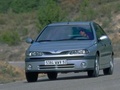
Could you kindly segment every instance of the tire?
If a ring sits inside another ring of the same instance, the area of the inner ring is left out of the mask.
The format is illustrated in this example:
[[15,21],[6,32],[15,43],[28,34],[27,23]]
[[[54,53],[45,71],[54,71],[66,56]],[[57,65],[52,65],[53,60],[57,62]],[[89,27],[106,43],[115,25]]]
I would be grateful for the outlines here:
[[105,69],[103,69],[104,76],[105,75],[112,75],[113,74],[114,66],[113,56],[112,55],[110,63],[110,67]]
[[99,75],[99,57],[100,56],[96,55],[95,65],[94,66],[94,70],[90,70],[87,72],[89,77],[98,77]]
[[28,72],[25,73],[27,81],[30,82],[36,82],[38,78],[38,73]]
[[56,80],[57,78],[57,73],[55,72],[50,72],[48,73],[47,74],[47,75],[50,81],[51,80]]

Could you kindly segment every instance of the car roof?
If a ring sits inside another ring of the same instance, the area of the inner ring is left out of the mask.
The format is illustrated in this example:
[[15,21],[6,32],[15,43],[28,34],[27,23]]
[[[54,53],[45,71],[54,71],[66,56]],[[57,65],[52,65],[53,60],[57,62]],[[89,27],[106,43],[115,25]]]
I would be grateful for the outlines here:
[[91,21],[87,22],[62,22],[52,23],[47,26],[53,26],[66,25],[90,25],[90,23],[95,23]]

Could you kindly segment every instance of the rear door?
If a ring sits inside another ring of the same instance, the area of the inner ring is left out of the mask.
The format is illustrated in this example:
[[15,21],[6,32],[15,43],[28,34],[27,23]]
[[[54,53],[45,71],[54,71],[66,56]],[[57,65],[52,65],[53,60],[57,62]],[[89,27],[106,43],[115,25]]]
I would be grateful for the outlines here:
[[[99,41],[98,42],[98,48],[100,52],[100,62],[99,60],[100,65],[105,65],[109,63],[109,58],[111,54],[111,49],[110,51],[111,45],[111,43],[108,37],[107,39],[106,39]],[[101,27],[97,24],[95,24],[95,27],[97,39],[98,39],[102,36],[106,35],[107,37],[107,35]]]

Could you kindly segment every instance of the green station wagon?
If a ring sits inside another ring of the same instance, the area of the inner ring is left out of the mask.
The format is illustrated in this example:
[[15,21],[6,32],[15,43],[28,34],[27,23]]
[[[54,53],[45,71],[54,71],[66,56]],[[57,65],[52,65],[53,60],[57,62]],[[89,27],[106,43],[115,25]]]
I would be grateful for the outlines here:
[[39,72],[40,73],[46,73],[49,79],[52,80],[58,79],[57,78],[58,73],[78,72],[84,71],[87,72],[88,76],[91,77],[98,77],[100,72],[98,71],[103,70],[104,75],[109,75],[113,74],[113,70],[114,66],[113,59],[114,52],[113,51],[111,42],[108,36],[98,24],[94,22],[61,22],[59,23],[53,23],[46,26],[40,33],[36,38],[37,39],[33,40],[30,38],[27,39],[26,42],[31,44],[27,50],[26,49],[25,68],[25,72],[26,78],[28,82],[33,82],[37,81]]

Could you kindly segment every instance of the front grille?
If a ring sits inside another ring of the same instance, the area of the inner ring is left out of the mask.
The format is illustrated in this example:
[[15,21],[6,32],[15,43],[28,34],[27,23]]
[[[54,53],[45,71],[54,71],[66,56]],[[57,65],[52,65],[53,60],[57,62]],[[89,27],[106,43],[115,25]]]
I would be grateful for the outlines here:
[[70,68],[68,69],[72,68],[70,69],[74,68],[74,64],[67,64],[65,65],[40,65],[39,68],[42,69],[65,69]]
[[65,55],[69,53],[69,51],[64,51],[59,53],[55,52],[57,53],[49,52],[43,52],[45,56],[46,55]]

